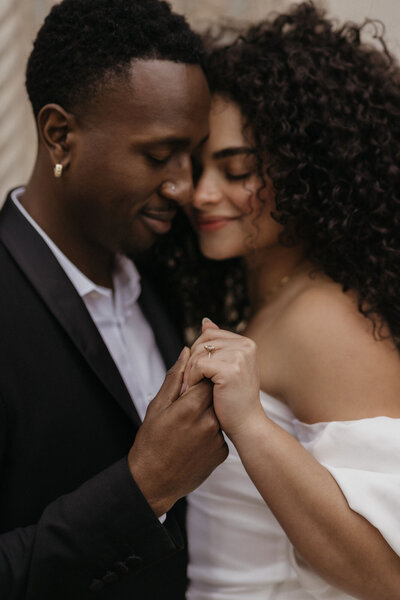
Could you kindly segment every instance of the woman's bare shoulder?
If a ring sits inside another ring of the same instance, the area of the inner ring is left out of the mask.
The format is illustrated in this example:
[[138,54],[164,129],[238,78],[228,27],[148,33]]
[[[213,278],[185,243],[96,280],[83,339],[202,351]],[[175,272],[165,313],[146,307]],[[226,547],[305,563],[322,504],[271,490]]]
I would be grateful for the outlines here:
[[[359,312],[357,295],[351,292],[344,293],[339,285],[328,280],[322,280],[301,289],[282,310],[269,330],[264,342],[259,343],[261,371],[267,369],[271,386],[270,392],[287,402],[299,419],[310,422],[316,421],[357,419],[381,415],[400,417],[400,355],[384,326],[378,321],[374,329],[373,322]],[[384,335],[384,340],[379,334],[380,330]]]

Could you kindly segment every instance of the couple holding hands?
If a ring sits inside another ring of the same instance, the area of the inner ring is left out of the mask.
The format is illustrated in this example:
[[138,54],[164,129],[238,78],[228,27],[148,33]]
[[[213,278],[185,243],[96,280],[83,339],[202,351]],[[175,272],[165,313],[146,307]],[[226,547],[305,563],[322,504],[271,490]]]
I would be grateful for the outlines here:
[[[36,164],[28,185],[12,191],[0,215],[1,260],[4,283],[2,295],[1,456],[2,482],[1,585],[6,598],[126,598],[216,600],[400,599],[399,470],[400,386],[400,196],[400,72],[377,31],[382,50],[361,41],[367,26],[336,26],[308,1],[242,32],[231,42],[209,44],[205,53],[200,39],[166,3],[155,0],[64,0],[52,10],[39,33],[27,68],[27,87],[37,121],[40,142]],[[185,331],[193,331],[205,313],[200,334],[164,377],[181,343],[154,290],[159,288]]]

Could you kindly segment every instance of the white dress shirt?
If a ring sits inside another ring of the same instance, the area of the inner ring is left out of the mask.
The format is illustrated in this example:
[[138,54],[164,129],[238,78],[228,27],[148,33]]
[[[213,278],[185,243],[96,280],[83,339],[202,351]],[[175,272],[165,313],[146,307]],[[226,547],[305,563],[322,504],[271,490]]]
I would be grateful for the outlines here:
[[18,199],[25,189],[21,187],[13,191],[11,195],[12,199],[19,210],[45,241],[81,297],[100,333],[124,381],[141,419],[143,420],[150,400],[156,395],[165,377],[165,367],[156,343],[152,329],[143,314],[138,302],[141,290],[139,273],[131,260],[122,255],[116,255],[113,276],[114,290],[97,285],[83,274],[62,252],[27,212]]

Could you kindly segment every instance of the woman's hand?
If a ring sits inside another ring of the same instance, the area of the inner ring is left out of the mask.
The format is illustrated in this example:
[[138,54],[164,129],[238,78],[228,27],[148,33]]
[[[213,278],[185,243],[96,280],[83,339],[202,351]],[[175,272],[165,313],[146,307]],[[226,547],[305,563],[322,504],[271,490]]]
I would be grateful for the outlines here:
[[259,418],[260,413],[264,414],[260,401],[259,392],[259,378],[256,357],[256,345],[252,340],[240,335],[220,329],[206,318],[203,322],[202,333],[194,343],[191,349],[191,356],[185,369],[183,388],[185,390],[205,378],[210,379],[214,385],[213,397],[214,403],[214,410],[222,428],[230,438],[245,428],[247,424]]

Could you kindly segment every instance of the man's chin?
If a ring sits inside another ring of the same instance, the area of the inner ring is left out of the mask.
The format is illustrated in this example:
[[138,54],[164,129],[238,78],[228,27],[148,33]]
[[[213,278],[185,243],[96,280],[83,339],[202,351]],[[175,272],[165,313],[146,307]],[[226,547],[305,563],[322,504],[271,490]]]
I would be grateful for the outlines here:
[[123,253],[133,259],[133,260],[145,257],[151,254],[152,249],[156,246],[159,239],[161,239],[155,234],[151,236],[151,239],[141,240],[140,243],[136,241],[126,245],[124,249]]

